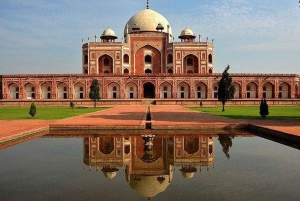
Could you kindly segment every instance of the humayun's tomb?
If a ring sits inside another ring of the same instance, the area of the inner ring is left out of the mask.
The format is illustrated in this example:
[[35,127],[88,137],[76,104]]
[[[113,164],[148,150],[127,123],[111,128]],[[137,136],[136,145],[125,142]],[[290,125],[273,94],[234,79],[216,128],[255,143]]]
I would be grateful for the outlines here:
[[[179,36],[180,42],[174,42],[174,37],[171,26],[165,17],[149,8],[148,2],[147,8],[137,13],[125,24],[123,39],[118,42],[115,32],[109,28],[105,29],[99,39],[96,35],[93,41],[82,42],[82,74],[52,74],[0,75],[0,104],[19,104],[34,100],[40,104],[65,103],[71,99],[82,105],[90,104],[89,93],[89,88],[93,79],[97,79],[100,84],[101,102],[112,104],[138,104],[149,100],[154,101],[158,104],[199,104],[200,101],[217,104],[218,83],[221,78],[221,73],[215,73],[214,66],[214,40],[202,39],[201,35],[196,36],[190,28],[183,29]],[[232,104],[256,104],[261,98],[266,98],[273,104],[299,104],[299,92],[300,76],[296,74],[230,74],[236,90]]]

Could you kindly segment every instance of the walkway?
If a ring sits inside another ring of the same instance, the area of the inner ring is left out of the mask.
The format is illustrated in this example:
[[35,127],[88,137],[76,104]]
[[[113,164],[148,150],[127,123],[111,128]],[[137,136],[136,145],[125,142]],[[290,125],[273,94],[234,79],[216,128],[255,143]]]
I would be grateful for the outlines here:
[[[12,138],[17,138],[29,133],[34,133],[41,130],[46,130],[50,127],[59,129],[68,127],[71,128],[77,128],[112,129],[145,129],[145,125],[147,106],[141,105],[123,105],[101,111],[67,119],[51,121],[35,120],[28,120],[0,121],[0,142],[2,142]],[[187,129],[221,128],[228,127],[234,127],[241,124],[247,124],[249,123],[260,127],[278,131],[300,137],[300,119],[292,120],[275,120],[261,119],[245,121],[246,120],[236,120],[217,116],[190,110],[179,105],[150,106],[152,118],[151,121],[152,125],[152,129]]]
[[118,106],[108,109],[101,111],[88,114],[77,117],[70,118],[54,122],[54,123],[50,124],[50,128],[61,128],[65,127],[74,128],[85,128],[108,129],[145,129],[145,115],[147,106],[141,105],[128,106],[121,105],[123,106]]
[[223,128],[229,126],[234,127],[243,122],[227,118],[213,115],[196,111],[190,110],[179,105],[161,105],[157,106],[151,106],[152,122],[152,129],[194,129],[207,127],[208,128]]
[[11,138],[14,138],[23,137],[25,133],[26,135],[38,132],[47,129],[49,125],[52,121],[51,121],[28,119],[29,120],[0,120],[0,142],[4,141]]

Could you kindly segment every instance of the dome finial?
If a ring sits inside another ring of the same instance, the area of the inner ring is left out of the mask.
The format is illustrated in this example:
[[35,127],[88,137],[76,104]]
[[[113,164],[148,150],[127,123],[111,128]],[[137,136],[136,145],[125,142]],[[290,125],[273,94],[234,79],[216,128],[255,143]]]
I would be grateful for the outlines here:
[[149,0],[147,0],[147,4],[146,8],[149,9]]

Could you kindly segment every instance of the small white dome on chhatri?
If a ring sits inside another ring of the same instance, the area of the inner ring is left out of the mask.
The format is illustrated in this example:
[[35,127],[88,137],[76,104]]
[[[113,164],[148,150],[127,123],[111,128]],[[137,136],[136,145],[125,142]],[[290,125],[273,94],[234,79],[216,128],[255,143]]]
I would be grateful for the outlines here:
[[193,178],[194,174],[194,172],[182,172],[182,176],[187,179]]
[[188,41],[194,41],[194,40],[196,37],[191,29],[187,28],[185,28],[181,33],[181,35],[177,38],[181,38],[179,39],[183,40],[190,42]]
[[102,170],[105,177],[111,180],[117,175],[117,173],[118,169],[116,168],[107,167],[103,167]]
[[183,31],[182,29],[181,36],[194,36],[194,34],[192,30],[188,28],[185,28]]
[[108,28],[105,30],[104,31],[100,38],[105,41],[113,41],[118,38],[116,37],[118,36],[116,36],[114,31],[110,28]]
[[111,180],[117,175],[117,172],[115,171],[113,172],[103,172],[106,178],[107,178]]
[[184,168],[180,169],[181,172],[183,177],[187,179],[189,179],[193,177],[195,172],[197,172],[197,169],[195,167],[191,167],[187,166],[188,167],[182,167]]
[[105,30],[104,31],[102,35],[103,36],[116,36],[114,31],[110,28],[108,28]]

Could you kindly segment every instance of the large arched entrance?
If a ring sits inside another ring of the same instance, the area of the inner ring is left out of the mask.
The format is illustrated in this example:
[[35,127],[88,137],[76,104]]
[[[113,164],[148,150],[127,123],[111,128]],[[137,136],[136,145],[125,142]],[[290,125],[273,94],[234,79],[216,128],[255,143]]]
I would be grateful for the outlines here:
[[145,83],[144,86],[144,98],[155,98],[155,88],[154,84],[150,83]]

